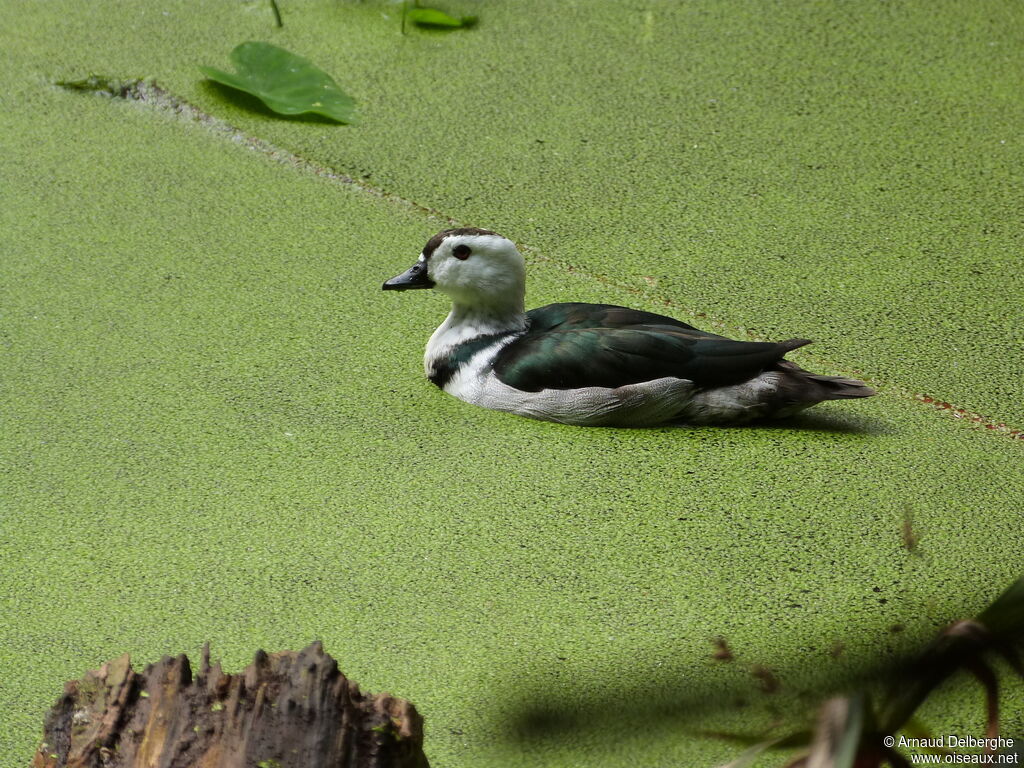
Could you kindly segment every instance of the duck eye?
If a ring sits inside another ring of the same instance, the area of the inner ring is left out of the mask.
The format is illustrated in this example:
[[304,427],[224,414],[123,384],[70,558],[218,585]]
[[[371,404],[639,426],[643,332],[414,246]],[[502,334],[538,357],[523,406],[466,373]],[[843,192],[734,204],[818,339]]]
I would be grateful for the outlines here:
[[472,253],[470,247],[464,244],[459,244],[453,248],[452,255],[461,260],[467,259]]

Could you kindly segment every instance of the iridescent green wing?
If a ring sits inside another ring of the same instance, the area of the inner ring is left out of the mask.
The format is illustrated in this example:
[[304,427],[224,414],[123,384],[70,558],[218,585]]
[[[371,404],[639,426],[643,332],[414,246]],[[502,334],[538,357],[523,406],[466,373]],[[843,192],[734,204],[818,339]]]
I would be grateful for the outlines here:
[[[789,351],[810,342],[798,339],[780,343],[735,341],[700,331],[670,318],[604,305],[553,305],[531,314],[532,325],[529,332],[504,349],[495,360],[494,369],[501,382],[523,391],[539,391],[545,389],[573,389],[593,386],[613,388],[666,377],[687,379],[702,387],[721,386],[745,381],[774,366]],[[593,327],[600,316],[633,321],[651,318],[654,322],[626,322],[619,327]]]

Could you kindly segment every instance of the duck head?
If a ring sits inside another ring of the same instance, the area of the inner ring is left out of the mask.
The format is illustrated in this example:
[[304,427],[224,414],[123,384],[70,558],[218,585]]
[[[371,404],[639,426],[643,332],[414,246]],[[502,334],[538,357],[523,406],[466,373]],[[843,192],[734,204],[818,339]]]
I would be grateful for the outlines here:
[[517,307],[521,310],[525,289],[525,264],[522,256],[511,241],[491,231],[473,228],[443,230],[428,241],[415,264],[409,270],[383,283],[383,290],[402,290],[434,288],[450,296],[454,304],[470,307]]

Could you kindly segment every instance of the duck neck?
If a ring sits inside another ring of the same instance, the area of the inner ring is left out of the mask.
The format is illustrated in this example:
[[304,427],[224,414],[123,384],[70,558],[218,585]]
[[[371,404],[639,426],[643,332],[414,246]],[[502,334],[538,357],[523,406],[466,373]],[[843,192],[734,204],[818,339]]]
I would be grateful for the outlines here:
[[524,329],[526,321],[523,299],[517,301],[494,304],[467,304],[454,302],[445,324],[452,328],[460,327],[471,333],[473,329],[480,329],[475,335],[486,335]]
[[465,342],[485,336],[524,332],[527,327],[527,317],[524,310],[523,299],[519,297],[518,301],[498,304],[469,304],[454,302],[447,318],[431,337],[426,350],[426,361],[429,367],[431,361],[449,354],[452,349]]

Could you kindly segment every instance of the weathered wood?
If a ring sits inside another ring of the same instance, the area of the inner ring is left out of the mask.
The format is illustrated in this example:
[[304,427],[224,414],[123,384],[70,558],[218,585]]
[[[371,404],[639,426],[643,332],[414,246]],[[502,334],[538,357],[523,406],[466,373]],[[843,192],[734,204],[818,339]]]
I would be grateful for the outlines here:
[[429,768],[422,747],[424,722],[411,703],[382,694],[368,696],[338,671],[337,663],[315,642],[301,652],[257,653],[253,661],[240,675],[223,674],[220,664],[210,666],[208,645],[204,647],[200,670],[194,677],[187,656],[166,657],[137,674],[126,654],[77,680],[66,683],[64,694],[46,717],[43,742],[34,757],[33,768]]

